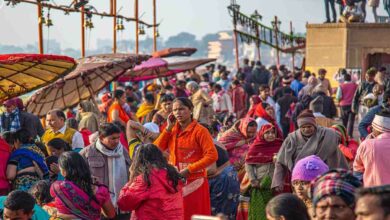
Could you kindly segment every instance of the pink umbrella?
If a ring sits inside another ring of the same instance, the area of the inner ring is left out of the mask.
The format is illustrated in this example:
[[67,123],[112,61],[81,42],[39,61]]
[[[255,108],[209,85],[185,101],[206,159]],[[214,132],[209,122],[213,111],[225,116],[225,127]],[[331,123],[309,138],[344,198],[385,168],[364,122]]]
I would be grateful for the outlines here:
[[145,61],[133,69],[128,71],[118,79],[119,82],[134,81],[141,81],[170,76],[185,71],[194,69],[209,62],[213,62],[217,59],[211,59],[205,58],[201,59],[189,58],[150,58],[149,60]]

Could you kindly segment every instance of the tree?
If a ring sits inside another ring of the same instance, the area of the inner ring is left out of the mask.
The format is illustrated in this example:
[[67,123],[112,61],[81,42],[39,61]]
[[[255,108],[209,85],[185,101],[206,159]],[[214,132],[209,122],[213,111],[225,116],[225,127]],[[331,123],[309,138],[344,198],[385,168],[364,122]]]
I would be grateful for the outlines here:
[[197,40],[196,42],[196,36],[192,34],[186,32],[182,32],[177,35],[169,37],[165,43],[165,47],[169,48],[176,47],[192,47],[197,48],[198,44],[199,44]]

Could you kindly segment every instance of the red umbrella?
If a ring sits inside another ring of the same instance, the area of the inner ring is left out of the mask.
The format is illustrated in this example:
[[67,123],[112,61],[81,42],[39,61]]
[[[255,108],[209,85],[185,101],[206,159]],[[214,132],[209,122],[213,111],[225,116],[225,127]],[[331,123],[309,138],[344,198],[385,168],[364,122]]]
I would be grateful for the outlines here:
[[198,50],[195,48],[167,48],[162,50],[154,52],[152,55],[153,58],[160,58],[176,56],[190,56],[196,52]]
[[65,56],[32,54],[5,54],[0,56],[0,101],[2,101],[25,94],[31,91],[47,85],[58,79],[60,77],[65,75],[74,69],[77,65],[75,59]]
[[133,69],[128,71],[118,79],[119,82],[134,81],[141,81],[170,76],[185,71],[194,69],[209,62],[213,62],[217,59],[202,58],[204,59],[186,58],[163,58],[165,59],[157,58],[150,58],[150,59],[137,66]]
[[77,105],[80,101],[92,98],[94,102],[94,95],[111,82],[116,79],[126,71],[142,61],[147,59],[149,57],[144,55],[118,54],[106,54],[102,55],[92,56],[78,60],[79,64],[77,69],[63,78],[43,88],[35,93],[30,99],[26,107],[27,110],[32,113],[39,116],[44,116],[49,111],[54,108],[63,109]]

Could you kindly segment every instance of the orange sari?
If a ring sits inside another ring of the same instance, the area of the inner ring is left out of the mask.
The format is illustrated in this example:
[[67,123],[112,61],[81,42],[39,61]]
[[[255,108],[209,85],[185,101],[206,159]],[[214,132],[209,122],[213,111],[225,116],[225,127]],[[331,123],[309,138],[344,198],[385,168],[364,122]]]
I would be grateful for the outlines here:
[[190,173],[187,179],[187,182],[183,188],[184,212],[185,220],[190,220],[192,215],[211,215],[211,208],[209,188],[207,179],[206,168],[215,162],[218,158],[218,154],[213,142],[212,138],[207,129],[202,126],[195,120],[182,131],[177,123],[170,133],[164,129],[158,138],[155,143],[160,149],[164,151],[168,149],[170,153],[169,158],[169,162],[180,170],[187,168]]
[[127,123],[130,119],[129,115],[127,114],[120,104],[116,101],[110,106],[110,107],[108,111],[107,120],[109,123],[113,122],[112,116],[112,112],[114,111],[118,111],[119,115],[119,117],[123,122]]

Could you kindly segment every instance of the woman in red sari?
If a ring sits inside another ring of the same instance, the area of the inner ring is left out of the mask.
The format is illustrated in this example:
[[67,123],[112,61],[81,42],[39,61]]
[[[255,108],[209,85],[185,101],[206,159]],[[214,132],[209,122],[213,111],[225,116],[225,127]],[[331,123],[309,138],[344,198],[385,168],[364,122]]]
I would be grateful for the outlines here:
[[261,128],[254,142],[250,145],[246,159],[245,167],[247,176],[249,180],[250,190],[250,198],[249,215],[250,219],[265,219],[266,217],[265,208],[267,203],[273,196],[271,188],[272,179],[275,167],[273,159],[279,150],[283,142],[283,136],[272,124],[264,124]]
[[209,187],[207,179],[207,175],[206,168],[218,160],[218,154],[213,142],[213,140],[207,129],[192,118],[192,112],[194,107],[188,98],[176,98],[173,102],[173,112],[168,116],[167,127],[162,131],[160,135],[154,143],[163,151],[169,150],[169,163],[177,168],[182,176],[186,178],[187,182],[183,188],[184,212],[184,220],[190,220],[192,215],[211,215],[211,209]]
[[229,154],[230,162],[235,168],[238,173],[240,183],[243,178],[245,174],[245,158],[250,145],[253,141],[255,137],[256,133],[257,127],[256,121],[251,118],[247,117],[238,121],[228,130],[222,134],[218,141],[225,146]]
[[250,104],[248,112],[246,116],[246,117],[250,117],[254,118],[254,114],[257,106],[259,104],[261,104],[261,100],[258,95],[252,95],[249,100]]

